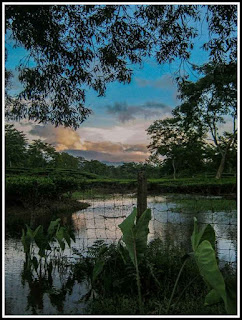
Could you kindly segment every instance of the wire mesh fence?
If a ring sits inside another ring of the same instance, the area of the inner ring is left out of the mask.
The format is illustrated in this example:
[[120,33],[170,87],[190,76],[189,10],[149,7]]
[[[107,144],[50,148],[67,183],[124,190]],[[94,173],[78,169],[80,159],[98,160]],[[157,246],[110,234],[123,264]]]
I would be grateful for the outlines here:
[[[192,196],[184,196],[178,200],[168,196],[149,195],[147,199],[147,207],[151,209],[152,218],[149,224],[149,230],[148,241],[158,238],[164,241],[167,245],[175,245],[190,250],[191,248],[191,236],[193,229],[194,217],[196,217],[200,227],[209,223],[213,226],[216,236],[216,247],[220,263],[226,263],[236,264],[237,256],[237,215],[236,208],[226,206],[226,202],[219,198],[204,197],[200,198]],[[88,202],[90,206],[83,210],[77,212],[72,215],[72,221],[76,236],[76,241],[73,245],[73,248],[84,251],[96,241],[101,240],[107,243],[111,243],[119,241],[122,235],[119,225],[132,211],[133,208],[137,206],[137,199],[135,194],[108,194],[101,197],[96,197],[91,193],[87,196],[83,197],[80,201]],[[181,204],[183,200],[193,204],[192,208],[186,211]],[[217,207],[214,201],[224,201]]]

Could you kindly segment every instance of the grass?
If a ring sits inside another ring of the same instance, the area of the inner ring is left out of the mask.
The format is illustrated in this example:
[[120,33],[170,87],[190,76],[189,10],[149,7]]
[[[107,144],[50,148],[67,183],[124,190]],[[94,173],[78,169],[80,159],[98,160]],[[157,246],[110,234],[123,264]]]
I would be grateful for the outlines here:
[[[216,195],[236,193],[236,177],[225,177],[219,180],[214,178],[196,177],[191,178],[179,178],[174,180],[170,178],[150,179],[147,180],[147,185],[148,191],[167,192],[172,193],[176,192],[183,193],[189,193],[212,194]],[[93,189],[106,190],[112,190],[112,192],[123,192],[121,193],[133,192],[137,190],[137,180],[133,179],[102,179],[98,178],[96,179],[87,179],[84,181],[80,182],[80,189],[81,191]]]
[[185,213],[189,213],[196,214],[194,213],[213,212],[231,212],[237,209],[237,204],[235,200],[231,200],[220,198],[211,198],[205,197],[207,198],[195,197],[191,198],[185,197],[176,199],[175,197],[171,197],[172,201],[176,203],[176,208],[171,209],[171,210]]

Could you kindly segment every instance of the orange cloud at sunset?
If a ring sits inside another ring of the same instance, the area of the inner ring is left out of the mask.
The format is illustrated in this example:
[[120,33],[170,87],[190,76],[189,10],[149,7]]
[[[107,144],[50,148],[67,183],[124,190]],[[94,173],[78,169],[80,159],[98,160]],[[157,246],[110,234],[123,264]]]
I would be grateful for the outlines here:
[[80,131],[79,133],[70,128],[58,127],[56,128],[50,125],[42,126],[36,125],[28,132],[33,136],[37,136],[46,142],[51,144],[55,147],[57,151],[67,151],[67,153],[71,149],[72,153],[76,150],[75,154],[83,156],[88,159],[92,158],[101,161],[111,161],[115,162],[124,161],[124,162],[133,161],[137,162],[144,161],[148,158],[149,154],[145,143],[127,143],[115,142],[106,140],[102,140],[102,138],[107,138],[107,136],[98,135],[98,141],[93,141],[84,139],[80,137]]

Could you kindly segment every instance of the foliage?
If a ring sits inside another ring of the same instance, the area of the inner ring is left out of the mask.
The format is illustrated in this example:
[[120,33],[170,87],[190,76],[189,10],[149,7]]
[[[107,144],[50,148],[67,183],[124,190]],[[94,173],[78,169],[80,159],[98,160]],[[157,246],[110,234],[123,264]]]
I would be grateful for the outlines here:
[[[228,157],[228,150],[236,147],[235,143],[237,132],[236,126],[237,110],[237,66],[236,62],[224,63],[208,63],[197,69],[204,76],[195,82],[187,81],[182,82],[179,87],[180,97],[182,100],[182,104],[173,111],[175,118],[181,119],[186,130],[190,128],[198,128],[198,130],[205,130],[210,133],[212,140],[217,152],[221,155],[222,158],[216,177],[220,178],[224,168],[226,155]],[[231,121],[231,130],[223,132],[222,134],[218,127],[226,121]]]
[[48,251],[52,252],[53,248],[50,246],[54,242],[58,242],[59,246],[62,251],[65,249],[65,244],[66,242],[70,248],[71,240],[75,241],[75,237],[73,232],[65,227],[61,226],[60,223],[61,219],[59,218],[54,221],[50,222],[47,232],[45,233],[42,225],[39,225],[34,231],[26,224],[26,232],[22,228],[22,234],[21,241],[23,245],[26,256],[26,260],[31,270],[32,265],[36,271],[41,261],[40,259],[39,263],[34,253],[34,243],[39,249],[38,254],[41,258],[45,258],[45,263],[48,256]]
[[237,209],[237,204],[235,200],[226,199],[220,198],[210,198],[212,199],[196,197],[192,196],[192,197],[180,199],[174,199],[171,201],[175,201],[177,207],[173,209],[176,211],[195,214],[194,213],[208,212],[209,211],[213,213],[214,212],[230,212]]
[[29,146],[27,151],[26,158],[27,166],[31,168],[52,166],[55,162],[55,158],[57,155],[57,153],[54,147],[47,143],[43,142],[40,140],[34,140]]
[[129,253],[129,255],[135,267],[136,271],[137,287],[138,287],[139,303],[140,313],[143,314],[143,307],[141,291],[141,285],[140,280],[139,269],[138,265],[139,265],[146,249],[147,245],[147,237],[149,232],[148,225],[151,218],[151,209],[146,209],[138,219],[137,214],[137,209],[134,207],[133,211],[119,226],[123,234],[122,239],[124,242]]
[[[81,257],[74,266],[74,273],[78,282],[81,283],[88,281],[91,285],[91,290],[81,300],[88,300],[87,314],[113,314],[136,315],[140,314],[138,302],[136,296],[137,287],[136,278],[136,273],[128,252],[121,243],[107,245],[104,241],[99,240],[94,243],[85,254],[75,252]],[[155,239],[147,244],[143,259],[139,266],[142,294],[144,305],[144,315],[167,315],[167,309],[168,301],[174,288],[176,278],[181,266],[185,252],[184,248],[176,247],[163,242],[159,239]],[[221,315],[225,313],[224,307],[222,303],[204,306],[204,300],[207,293],[207,289],[193,259],[189,259],[186,263],[179,279],[169,314],[173,315],[196,314],[202,315],[207,314]],[[99,270],[102,270],[92,283],[94,269],[97,264],[102,265]],[[191,282],[192,278],[196,280]]]
[[33,204],[34,206],[46,199],[55,199],[60,197],[63,193],[70,192],[78,188],[78,181],[73,178],[63,177],[55,178],[39,177],[13,176],[5,178],[5,184],[6,198],[9,199],[21,200],[24,204]]
[[173,118],[167,118],[163,120],[157,120],[146,130],[151,137],[151,142],[148,147],[151,152],[150,160],[155,163],[160,156],[163,156],[163,160],[160,160],[161,165],[168,164],[173,168],[173,174],[175,180],[177,171],[188,170],[189,172],[196,173],[202,170],[204,166],[204,162],[203,155],[205,142],[203,132],[202,130],[194,130],[194,128],[189,128],[189,130],[184,127],[180,119],[175,117]]
[[5,124],[5,163],[7,167],[18,166],[22,166],[24,165],[24,161],[26,157],[26,152],[27,142],[26,135],[22,132],[15,129],[13,125],[9,124]]
[[[103,5],[6,5],[5,7],[6,21],[5,28],[15,42],[27,50],[27,58],[23,60],[19,67],[19,79],[24,88],[16,97],[11,96],[8,91],[6,98],[7,116],[17,119],[26,118],[30,120],[37,120],[43,123],[50,122],[55,125],[61,125],[77,127],[87,118],[91,111],[85,105],[85,91],[91,88],[101,96],[105,94],[106,86],[109,82],[118,81],[122,83],[130,83],[133,71],[133,65],[142,63],[144,57],[154,57],[159,64],[180,59],[183,64],[189,60],[194,44],[194,39],[200,35],[200,26],[198,22],[206,19],[209,36],[209,40],[202,43],[202,49],[207,50],[211,61],[236,60],[237,49],[236,45],[237,5]],[[28,62],[31,58],[34,62],[31,68]]]
[[215,250],[215,233],[211,225],[206,225],[203,229],[199,231],[197,224],[197,220],[198,219],[194,218],[194,228],[193,233],[191,238],[192,244],[195,260],[198,266],[200,274],[201,274],[204,280],[209,286],[210,290],[205,299],[205,305],[217,303],[222,299],[224,302],[226,310],[228,314],[236,314],[236,289],[232,292],[226,289],[226,284],[223,276],[219,269],[217,262]]

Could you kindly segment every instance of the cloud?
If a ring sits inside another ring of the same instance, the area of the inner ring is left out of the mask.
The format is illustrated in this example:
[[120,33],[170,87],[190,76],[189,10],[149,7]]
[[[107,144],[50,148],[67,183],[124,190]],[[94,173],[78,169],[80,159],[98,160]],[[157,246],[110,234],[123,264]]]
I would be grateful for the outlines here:
[[169,74],[166,74],[161,77],[157,79],[153,80],[140,78],[135,78],[135,80],[138,86],[141,87],[151,87],[155,88],[168,89],[173,90],[177,88],[173,79]]
[[[131,143],[128,138],[126,142],[121,142],[116,138],[117,141],[110,141],[112,134],[111,127],[109,130],[100,128],[89,128],[89,130],[95,131],[96,141],[88,140],[84,132],[88,132],[88,128],[85,128],[82,135],[82,129],[75,131],[69,128],[59,127],[56,128],[50,125],[43,126],[39,125],[35,125],[29,132],[32,136],[36,136],[46,142],[51,144],[56,147],[57,151],[71,152],[84,157],[89,160],[94,159],[101,161],[121,162],[134,161],[143,161],[148,158],[149,154],[146,145],[146,141],[141,143],[137,142]],[[129,137],[136,133],[132,129],[129,133]],[[121,133],[121,128],[117,128],[114,131]]]
[[134,120],[138,117],[142,116],[146,119],[157,117],[161,117],[164,112],[171,112],[172,108],[168,106],[163,103],[155,102],[146,102],[145,104],[138,106],[129,106],[125,103],[116,103],[112,106],[107,106],[107,112],[110,114],[116,115],[118,120],[122,123],[128,122],[129,121]]
[[117,154],[98,152],[99,151],[85,150],[67,150],[64,152],[66,152],[74,156],[81,156],[88,160],[92,160],[94,159],[99,161],[116,162],[141,162],[145,161],[148,157],[148,154],[136,153],[117,153]]
[[35,125],[29,132],[31,135],[35,135],[39,137],[40,138],[44,138],[43,140],[48,143],[54,145],[57,151],[62,151],[68,149],[81,149],[83,148],[83,144],[80,137],[77,132],[70,128],[61,127],[55,128],[54,126],[50,125],[43,126],[39,125]]

